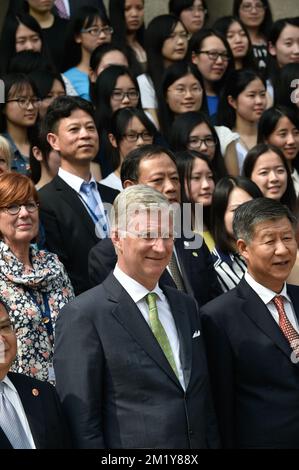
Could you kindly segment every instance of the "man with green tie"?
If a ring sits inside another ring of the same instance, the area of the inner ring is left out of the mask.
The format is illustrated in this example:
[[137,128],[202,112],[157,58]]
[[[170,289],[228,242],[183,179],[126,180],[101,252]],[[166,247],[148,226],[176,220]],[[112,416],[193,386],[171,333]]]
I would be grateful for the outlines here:
[[102,284],[77,297],[74,302],[62,310],[56,325],[56,343],[54,363],[57,388],[72,430],[74,443],[77,448],[205,448],[218,446],[218,435],[210,396],[208,374],[199,318],[195,301],[190,297],[176,289],[166,286],[160,287],[158,281],[171,257],[173,248],[173,210],[165,195],[145,185],[134,185],[124,190],[116,199],[111,224],[111,238],[117,253],[117,263],[113,271]]

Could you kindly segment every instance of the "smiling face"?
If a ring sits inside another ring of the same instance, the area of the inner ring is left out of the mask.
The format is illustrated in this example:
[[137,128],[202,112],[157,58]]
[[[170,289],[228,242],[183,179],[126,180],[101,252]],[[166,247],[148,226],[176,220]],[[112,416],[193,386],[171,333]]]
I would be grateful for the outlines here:
[[260,155],[255,164],[250,179],[256,183],[265,197],[279,201],[285,192],[287,187],[287,172],[283,163],[279,155],[271,151],[265,153]]
[[277,62],[279,67],[283,67],[285,65],[289,63],[299,63],[299,27],[287,24],[282,31],[280,35],[275,44],[275,45],[270,43],[269,48],[269,53],[274,56],[276,56]]
[[84,166],[89,165],[98,152],[99,144],[99,139],[97,130],[93,118],[86,112],[80,109],[75,109],[69,117],[61,119],[57,128],[56,132],[49,133],[47,137],[48,141],[54,150],[60,153],[61,157],[61,167],[67,170],[67,167],[70,171],[73,166],[82,165]]
[[[196,54],[194,52],[192,58],[192,62],[195,64],[205,80],[208,82],[214,82],[220,80],[223,76],[228,66],[228,61],[224,59],[220,55],[216,60],[210,58],[206,52],[201,52]],[[216,36],[209,36],[204,39],[201,44],[200,51],[216,52],[227,55],[227,50],[224,44],[221,39]]]
[[285,281],[289,275],[296,259],[297,251],[297,246],[295,238],[294,230],[287,217],[275,220],[269,220],[256,224],[254,232],[251,241],[247,243],[241,239],[237,241],[240,254],[245,258],[248,271],[257,282],[279,294]]
[[[31,213],[23,206],[22,206],[19,213],[15,215],[11,215],[4,209],[0,209],[0,230],[3,240],[11,249],[14,253],[20,246],[31,244],[29,243],[38,235],[39,218],[38,209]],[[20,204],[26,204],[35,201],[32,199],[22,201]],[[13,204],[19,204],[18,201],[10,203]]]
[[283,153],[287,160],[293,160],[296,156],[299,151],[299,131],[289,119],[285,115],[279,119],[275,128],[271,135],[270,135],[266,141],[266,143],[276,146],[281,149]]
[[186,183],[186,192],[191,202],[201,203],[204,206],[210,206],[212,202],[212,198],[215,187],[215,185],[212,172],[209,167],[207,163],[203,160],[199,158],[195,158],[193,163],[190,181],[190,191],[188,190],[188,186]]
[[154,212],[141,211],[133,216],[129,217],[127,233],[123,234],[112,233],[112,241],[117,249],[118,257],[118,265],[125,273],[150,290],[154,288],[164,270],[169,263],[173,248],[173,237],[172,218],[167,210],[159,215],[152,214]]
[[258,121],[266,107],[267,102],[265,86],[261,80],[258,78],[249,83],[236,99],[229,96],[228,99],[229,104],[235,109],[237,114],[242,120],[247,121],[254,123]]
[[195,78],[193,74],[190,73],[177,80],[168,88],[167,93],[166,100],[171,111],[175,114],[181,114],[190,111],[197,111],[201,108],[202,102],[203,91],[201,85],[197,79]]
[[194,150],[202,153],[208,157],[210,161],[214,158],[215,154],[216,143],[213,135],[208,125],[204,121],[193,128],[189,135],[188,148],[190,150]]
[[[128,153],[136,148],[140,147],[146,144],[153,144],[153,136],[150,135],[145,127],[139,119],[135,115],[128,123],[125,134],[121,140],[118,145],[120,157],[121,157],[121,162],[125,158]],[[109,137],[111,144],[115,147],[117,147],[117,143],[114,137],[110,135]],[[138,134],[137,140],[133,141],[132,137],[137,134]],[[146,141],[142,136],[146,136]]]
[[243,0],[240,6],[239,13],[240,18],[246,27],[253,29],[257,28],[261,25],[264,20],[266,11],[264,5],[262,1],[250,0]]
[[[18,86],[13,85],[8,93],[7,102],[4,109],[3,114],[5,114],[8,125],[19,127],[30,127],[34,125],[38,115],[39,103],[41,102],[36,103],[36,96],[30,84],[25,84],[22,86]],[[28,104],[23,106],[21,103],[24,99],[29,99]],[[20,100],[21,102],[15,101],[16,100]]]

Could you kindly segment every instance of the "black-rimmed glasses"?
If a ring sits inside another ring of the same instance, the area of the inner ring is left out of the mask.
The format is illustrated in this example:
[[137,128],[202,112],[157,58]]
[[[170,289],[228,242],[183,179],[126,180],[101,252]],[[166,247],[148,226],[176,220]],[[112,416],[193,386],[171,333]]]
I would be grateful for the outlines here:
[[122,135],[128,142],[135,142],[137,141],[140,136],[144,142],[152,142],[153,138],[153,137],[149,132],[145,131],[139,133],[131,131],[131,132]]
[[199,149],[203,142],[204,143],[206,147],[214,147],[216,144],[215,140],[214,140],[213,136],[209,136],[202,138],[201,138],[198,136],[193,136],[189,138],[188,143],[190,148],[195,147],[199,147]]
[[124,101],[122,100],[126,97],[130,100],[138,99],[139,97],[139,92],[136,90],[131,90],[126,92],[121,90],[117,90],[117,89],[112,91],[112,98],[116,100],[117,101]]
[[30,104],[35,108],[38,108],[40,105],[41,101],[40,99],[36,97],[32,98],[24,98],[20,97],[20,98],[11,99],[7,100],[7,103],[12,102],[17,102],[20,108],[24,110],[25,109],[27,109]]
[[200,50],[197,54],[206,54],[210,60],[216,61],[220,56],[222,60],[224,61],[222,62],[227,62],[230,60],[230,56],[225,52],[211,51]]
[[110,26],[99,27],[93,26],[95,27],[85,28],[81,29],[81,33],[87,33],[94,37],[97,37],[102,33],[106,34],[104,35],[112,34],[113,32],[113,28]]

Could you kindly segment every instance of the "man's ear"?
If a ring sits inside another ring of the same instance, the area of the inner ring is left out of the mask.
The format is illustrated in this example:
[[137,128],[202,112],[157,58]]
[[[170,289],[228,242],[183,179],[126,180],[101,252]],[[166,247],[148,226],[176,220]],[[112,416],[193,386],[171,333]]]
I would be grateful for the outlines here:
[[116,251],[116,253],[122,253],[122,240],[119,234],[118,230],[114,229],[112,229],[110,235],[110,237]]
[[131,186],[133,186],[137,184],[137,183],[131,180],[125,180],[123,184],[123,188],[125,189]]
[[50,144],[53,149],[59,152],[60,150],[59,142],[59,138],[56,134],[52,133],[48,133],[47,136],[47,140],[49,144]]
[[231,96],[233,95],[228,95],[227,98],[228,103],[232,108],[236,110],[237,108],[236,100]]
[[246,260],[248,259],[247,243],[246,243],[244,239],[238,239],[237,242],[237,246],[239,254]]

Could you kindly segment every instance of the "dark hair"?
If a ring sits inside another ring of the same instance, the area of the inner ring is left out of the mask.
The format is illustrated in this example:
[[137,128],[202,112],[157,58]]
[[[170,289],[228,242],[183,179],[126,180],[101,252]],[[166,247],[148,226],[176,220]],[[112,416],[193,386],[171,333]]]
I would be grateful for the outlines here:
[[65,92],[66,90],[65,84],[62,78],[61,74],[43,70],[36,70],[28,74],[33,81],[38,91],[38,95],[41,99],[45,99],[48,95],[52,88],[55,80],[59,81]]
[[43,36],[42,30],[38,22],[31,16],[25,13],[19,13],[13,16],[7,15],[4,24],[1,36],[0,45],[0,71],[3,73],[7,72],[9,63],[11,59],[16,53],[16,32],[21,23],[22,24],[36,33],[37,33],[41,40],[42,44],[41,54],[46,57],[47,61],[50,61],[48,49],[45,43]]
[[130,67],[130,62],[125,49],[120,46],[116,45],[112,43],[105,43],[100,45],[95,49],[93,51],[90,58],[90,67],[92,71],[96,72],[97,69],[104,56],[109,52],[114,51],[118,51],[122,53],[127,59],[129,64],[129,69]]
[[170,146],[173,151],[178,152],[184,151],[188,149],[188,143],[190,134],[195,127],[203,123],[205,123],[209,128],[216,144],[214,157],[210,163],[216,183],[222,177],[227,175],[227,171],[225,166],[223,157],[221,153],[220,142],[218,136],[212,123],[208,117],[203,112],[188,112],[177,116],[172,126],[170,141]]
[[[210,162],[208,157],[200,152],[190,150],[186,150],[181,152],[176,152],[175,155],[179,176],[181,189],[181,203],[190,202],[192,205],[193,214],[194,212],[194,206],[196,201],[191,200],[186,191],[186,183],[188,189],[189,195],[191,191],[191,178],[194,162],[199,159],[205,162],[213,175],[213,169]],[[206,207],[203,207],[203,220],[209,231],[211,230],[210,210],[211,210],[210,206]]]
[[47,137],[43,132],[40,121],[32,130],[30,137],[30,151],[29,156],[30,172],[30,176],[35,185],[37,184],[41,177],[41,163],[34,157],[33,152],[33,147],[38,147],[42,154],[44,163],[47,169],[49,169],[49,165],[48,161],[52,148],[48,142]]
[[0,103],[0,132],[6,132],[6,117],[3,111],[7,103],[8,98],[11,90],[15,90],[14,93],[22,92],[25,88],[31,87],[34,94],[38,98],[38,91],[35,86],[34,82],[30,78],[30,77],[24,74],[18,73],[20,74],[7,74],[0,77],[3,83],[5,92],[4,102]]
[[174,16],[164,14],[166,15],[160,15],[152,19],[146,30],[145,37],[145,47],[147,55],[148,67],[148,73],[153,83],[156,94],[159,91],[164,70],[165,70],[164,61],[162,54],[162,50],[165,40],[167,40],[176,27],[178,23],[182,24],[183,28],[187,31],[181,20]]
[[56,69],[48,58],[40,53],[30,50],[25,50],[15,54],[11,59],[8,65],[8,73],[20,73],[29,74],[34,71],[46,71],[46,73],[56,73]]
[[285,192],[282,196],[280,202],[288,207],[292,212],[295,210],[296,202],[296,195],[292,180],[290,170],[287,161],[282,152],[278,147],[272,145],[261,143],[253,147],[247,154],[243,164],[243,168],[242,172],[244,176],[251,179],[252,173],[254,169],[256,163],[260,156],[270,151],[273,152],[279,156],[286,170],[287,176],[287,187]]
[[[103,129],[107,129],[110,125],[110,121],[112,114],[111,103],[110,103],[113,90],[119,77],[126,75],[130,78],[135,88],[139,93],[139,88],[137,80],[127,67],[119,65],[112,65],[107,68],[98,76],[93,89],[92,100],[96,111],[96,124],[99,132]],[[137,107],[140,107],[140,99],[139,99]]]
[[[195,0],[169,0],[169,4],[168,7],[169,13],[174,15],[175,16],[180,17],[181,13],[186,9],[193,6]],[[203,8],[206,10],[203,27],[209,18],[209,16],[208,9],[206,0],[201,0]]]
[[[292,109],[298,114],[298,106],[295,102],[294,97],[296,87],[299,83],[299,63],[289,63],[281,68],[279,72],[275,77],[273,81],[274,95],[274,105],[279,106],[279,105],[288,107]],[[297,94],[297,101],[299,98],[299,94]]]
[[265,94],[266,92],[266,83],[263,77],[257,71],[253,70],[242,69],[240,70],[235,70],[230,76],[230,78],[226,85],[222,96],[219,104],[218,117],[218,124],[226,126],[232,129],[235,125],[237,112],[232,106],[230,106],[227,100],[228,96],[232,96],[232,98],[236,100],[238,97],[245,89],[250,83],[257,79],[261,80],[265,88]]
[[[109,8],[109,12],[110,20],[114,30],[113,38],[112,42],[116,45],[123,45],[126,49],[126,54],[129,59],[130,69],[135,76],[140,75],[143,71],[141,65],[140,65],[135,52],[132,48],[128,43],[127,38],[127,29],[125,19],[125,0],[114,0],[110,1]],[[144,23],[136,33],[136,39],[139,44],[144,47],[145,28]]]
[[268,198],[257,198],[241,205],[236,209],[233,221],[233,229],[236,239],[243,238],[246,243],[250,243],[254,234],[256,225],[263,222],[271,220],[279,220],[286,217],[290,222],[294,230],[296,225],[296,220],[288,208],[276,200]]
[[55,99],[48,108],[43,120],[42,124],[42,128],[41,132],[46,135],[50,132],[56,132],[59,124],[60,120],[71,116],[72,112],[77,110],[81,110],[89,114],[92,119],[95,120],[94,111],[93,107],[91,103],[79,97],[75,96],[60,96]]
[[218,31],[227,38],[228,31],[231,25],[236,22],[240,25],[244,32],[247,38],[248,42],[248,49],[246,54],[242,60],[242,68],[247,68],[256,69],[257,65],[256,61],[254,57],[251,40],[247,30],[245,26],[239,18],[234,16],[224,16],[215,21],[213,25],[213,29]]
[[204,29],[199,31],[192,36],[190,40],[189,47],[189,56],[192,56],[192,54],[197,54],[201,51],[201,47],[203,42],[206,38],[214,36],[221,40],[225,47],[229,57],[229,61],[226,70],[223,75],[221,79],[216,82],[212,84],[214,90],[216,94],[220,93],[229,76],[234,69],[234,61],[232,53],[228,42],[225,36],[218,31],[212,28]]
[[64,65],[63,70],[65,71],[79,64],[81,60],[81,45],[75,41],[76,36],[79,35],[82,29],[91,27],[94,22],[99,17],[104,25],[110,25],[110,22],[105,12],[101,9],[91,6],[86,5],[76,10],[74,14],[71,18],[68,26],[64,48],[65,52],[63,62]]
[[[130,121],[135,117],[143,124],[146,129],[154,138],[157,133],[157,131],[154,125],[147,116],[142,109],[134,108],[122,108],[115,111],[112,116],[110,125],[107,132],[112,134],[114,137],[118,146],[124,138],[124,134],[127,128]],[[121,162],[118,148],[114,148],[109,142],[105,150],[105,155],[110,155],[111,153],[111,158],[113,171],[118,168]]]
[[121,174],[120,174],[122,186],[126,180],[131,180],[137,184],[139,177],[139,170],[140,162],[144,159],[149,159],[158,155],[162,154],[166,154],[173,162],[176,168],[176,160],[174,154],[168,149],[159,145],[152,144],[146,145],[135,149],[130,152],[126,157],[123,162],[121,166]]
[[173,64],[166,68],[163,75],[162,79],[161,88],[157,94],[158,102],[158,114],[161,132],[166,139],[169,139],[171,129],[175,116],[174,112],[170,109],[169,105],[166,99],[168,89],[173,83],[182,78],[190,74],[192,74],[199,83],[203,90],[202,100],[202,104],[201,109],[204,108],[207,112],[207,108],[205,106],[205,96],[203,80],[201,75],[197,68],[192,64],[188,63],[185,61],[180,61]]
[[[286,26],[290,25],[299,28],[299,16],[294,18],[286,18],[280,19],[274,22],[269,33],[268,38],[268,42],[275,46],[281,34]],[[270,79],[274,85],[276,76],[280,69],[279,65],[278,65],[276,56],[272,56],[270,52],[268,52],[267,60],[268,74]]]
[[[260,0],[263,5],[264,5],[265,9],[265,16],[259,28],[258,32],[267,38],[273,21],[272,16],[271,8],[270,4],[268,0]],[[243,0],[234,0],[233,7],[233,16],[240,17],[239,10]]]
[[216,185],[213,196],[211,215],[211,229],[216,247],[226,254],[230,253],[232,249],[230,236],[226,229],[224,219],[228,204],[228,201],[231,193],[234,188],[239,188],[245,191],[253,198],[258,198],[263,196],[258,186],[248,178],[240,176],[235,177],[231,176],[228,176],[221,179]]

